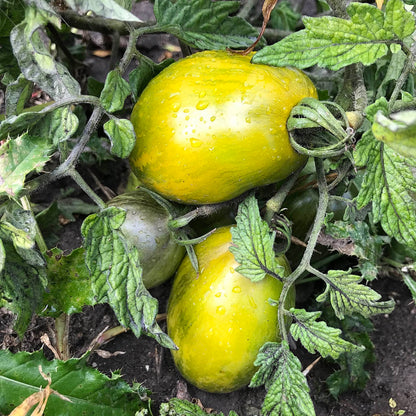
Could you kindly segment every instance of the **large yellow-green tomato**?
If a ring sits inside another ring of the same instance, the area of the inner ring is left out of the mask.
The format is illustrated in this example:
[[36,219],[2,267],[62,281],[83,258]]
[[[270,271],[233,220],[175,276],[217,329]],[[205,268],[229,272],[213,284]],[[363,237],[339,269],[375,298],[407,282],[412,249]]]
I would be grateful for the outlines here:
[[142,184],[169,199],[184,203],[201,204],[217,203],[231,199],[252,188],[276,182],[285,178],[305,163],[305,158],[294,151],[289,142],[286,122],[292,108],[304,97],[316,97],[316,90],[309,78],[300,70],[293,68],[274,67],[250,63],[250,57],[233,54],[225,51],[206,51],[194,54],[171,65],[165,69],[149,83],[136,104],[131,115],[137,138],[130,160],[132,169]]
[[[198,276],[192,266],[188,257],[183,260],[176,275],[169,300],[167,316],[167,325],[168,333],[179,349],[172,352],[175,365],[183,376],[195,386],[209,392],[224,393],[236,390],[249,384],[251,378],[256,370],[254,363],[259,349],[266,342],[279,341],[280,335],[277,318],[277,307],[270,304],[267,299],[279,299],[283,283],[269,276],[255,283],[244,277],[235,270],[238,265],[229,249],[231,242],[230,227],[223,227],[218,229],[203,242],[196,245],[195,250],[199,262],[200,272]],[[289,268],[286,258],[282,256],[279,260],[289,274]],[[295,293],[291,292],[287,307],[293,306]]]

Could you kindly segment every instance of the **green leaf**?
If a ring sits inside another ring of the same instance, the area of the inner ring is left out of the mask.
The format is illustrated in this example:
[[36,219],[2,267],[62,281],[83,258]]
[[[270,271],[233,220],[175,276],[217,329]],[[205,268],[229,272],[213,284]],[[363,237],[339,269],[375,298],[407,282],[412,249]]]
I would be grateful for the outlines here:
[[33,83],[27,80],[23,76],[19,76],[16,81],[8,85],[6,91],[5,104],[6,102],[6,117],[17,114],[21,113],[25,105],[31,94],[33,86]]
[[[44,289],[44,283],[46,279],[44,268],[31,265],[20,257],[11,243],[3,242],[5,253],[5,263],[3,269],[0,273],[0,306],[4,306],[8,309],[16,314],[16,320],[14,326],[15,331],[21,336],[25,333],[34,313],[38,310],[42,297]],[[2,391],[0,387],[0,396]]]
[[42,137],[33,137],[26,134],[23,135],[13,140],[9,140],[0,146],[0,193],[4,192],[11,196],[16,196],[23,188],[26,175],[33,171],[39,171],[50,158],[51,148],[48,138]]
[[402,74],[406,60],[406,54],[401,50],[396,53],[393,53],[387,61],[387,70],[384,74],[383,78],[380,84],[377,89],[376,97],[378,98],[386,96],[387,92],[387,87],[389,82],[396,82],[400,75]]
[[324,279],[326,283],[326,288],[324,292],[316,298],[318,302],[323,302],[329,297],[332,306],[336,315],[339,319],[343,319],[347,315],[351,315],[356,312],[366,317],[378,314],[389,314],[394,308],[394,300],[380,301],[381,295],[376,292],[368,286],[361,284],[362,276],[352,275],[348,271],[336,270],[330,270]]
[[340,355],[335,361],[341,368],[332,374],[326,380],[330,393],[336,398],[342,393],[353,390],[362,390],[370,378],[370,374],[367,370],[368,365],[374,363],[376,359],[374,346],[369,335],[374,328],[369,318],[365,318],[357,314],[339,321],[335,316],[333,310],[329,307],[324,307],[324,318],[331,326],[338,327],[342,330],[343,337],[350,342],[364,346],[365,350],[349,352]]
[[155,64],[146,60],[141,61],[139,66],[132,70],[129,74],[129,83],[132,93],[134,101],[138,99],[144,89],[151,80],[154,77],[167,67],[172,63],[175,62],[174,59],[166,59],[159,64]]
[[[389,242],[390,239],[388,237],[371,234],[369,227],[364,221],[347,222],[341,221],[330,222],[326,221],[324,233],[334,237],[335,241],[331,248],[337,250],[343,254],[359,257],[359,267],[362,275],[365,279],[370,281],[375,279],[378,274],[378,266],[383,250],[383,245]],[[343,247],[336,242],[342,240],[345,242]]]
[[257,31],[248,23],[244,19],[235,16],[231,17],[229,15],[237,12],[241,3],[237,1],[223,1],[213,2],[210,0],[178,0],[174,2],[171,0],[155,0],[154,8],[154,12],[158,25],[165,31],[174,35],[189,45],[199,49],[247,48],[254,42],[258,35]]
[[119,110],[123,109],[125,100],[131,92],[130,87],[127,81],[123,79],[121,75],[119,70],[112,70],[107,75],[103,90],[101,92],[100,99],[103,106],[108,112],[112,113]]
[[29,129],[29,134],[31,134],[47,138],[56,146],[61,143],[66,141],[78,130],[79,121],[76,115],[71,111],[70,106],[65,106],[48,113],[37,123]]
[[[17,1],[4,0],[0,0],[0,7],[1,11],[0,16],[0,36],[8,37],[12,28],[23,20],[25,15],[25,6],[24,2]],[[0,45],[4,46],[1,41]]]
[[326,321],[316,321],[321,316],[322,312],[308,312],[303,309],[290,308],[290,312],[295,321],[290,328],[290,332],[295,340],[299,340],[306,349],[312,354],[318,352],[324,358],[329,356],[335,359],[339,357],[342,353],[354,351],[361,351],[363,347],[355,345],[341,338],[339,334],[343,333],[340,329],[327,326]]
[[287,30],[294,31],[302,15],[294,10],[292,5],[289,1],[285,0],[283,1],[279,1],[271,13],[269,24],[270,27],[282,30]]
[[24,210],[14,204],[12,211],[11,209],[5,212],[0,223],[0,237],[6,240],[12,242],[17,252],[29,265],[36,266],[45,266],[45,261],[41,254],[37,251],[35,246],[36,228],[36,221],[31,211]]
[[312,401],[309,395],[309,388],[307,384],[306,377],[302,374],[300,361],[290,350],[286,340],[280,344],[267,342],[260,350],[254,364],[260,367],[251,380],[250,387],[258,387],[264,384],[267,392],[262,409],[262,415],[267,416],[315,416],[315,413]]
[[[0,37],[0,46],[1,44],[0,52],[0,75],[9,76],[14,80],[20,75],[20,69],[18,65],[17,61],[13,53],[12,47],[10,43],[10,39],[9,36]],[[4,78],[3,78],[1,82],[6,83]]]
[[388,118],[380,112],[376,114],[374,122],[372,126],[372,131],[375,138],[383,142],[393,149],[396,152],[405,157],[416,159],[416,110],[409,110],[393,114]]
[[414,250],[416,249],[416,203],[415,199],[416,191],[416,158],[405,157],[397,153],[390,147],[375,139],[371,131],[368,131],[357,144],[354,154],[355,163],[359,167],[367,167],[365,172],[359,194],[356,199],[359,209],[371,203],[374,223],[380,223],[384,231],[390,236],[394,237],[401,243],[408,245]]
[[110,139],[112,144],[111,149],[111,153],[121,158],[127,158],[130,154],[135,144],[136,140],[134,128],[132,124],[129,120],[125,119],[112,118],[106,122],[103,127],[106,134]]
[[85,219],[81,230],[85,240],[84,245],[86,253],[86,262],[91,274],[93,289],[97,303],[108,302],[113,309],[120,323],[125,326],[130,328],[137,337],[144,333],[154,338],[162,345],[169,348],[176,348],[173,342],[161,329],[155,320],[158,310],[158,301],[149,294],[142,281],[142,270],[137,249],[129,244],[119,229],[125,220],[126,211],[114,207],[110,207],[96,214],[91,215]]
[[39,372],[39,366],[44,373],[50,375],[52,382],[50,387],[68,400],[54,394],[49,396],[45,410],[44,416],[60,415],[73,416],[85,415],[96,416],[134,416],[137,411],[147,406],[142,402],[137,391],[121,379],[120,375],[113,374],[111,378],[86,365],[86,357],[79,359],[71,359],[67,361],[47,360],[41,350],[33,353],[21,352],[15,354],[3,349],[0,353],[0,413],[8,414],[25,399],[34,393],[39,391],[40,386],[46,387],[47,383]]
[[48,286],[43,299],[43,304],[39,313],[42,315],[56,317],[63,313],[70,314],[78,312],[82,312],[82,308],[86,305],[94,305],[95,303],[91,285],[91,280],[89,272],[85,264],[85,250],[82,248],[75,249],[68,255],[64,255],[63,251],[56,247],[48,252],[46,257],[47,263]]
[[230,249],[239,265],[236,269],[237,271],[254,282],[262,280],[268,274],[275,276],[284,276],[284,267],[277,262],[273,246],[275,238],[275,233],[271,233],[268,224],[261,219],[257,201],[253,195],[252,195],[240,204],[236,220],[237,226],[231,229],[233,244]]
[[414,302],[416,302],[416,281],[411,277],[409,273],[403,273],[403,280],[406,285],[411,293],[412,297]]
[[[281,66],[291,65],[300,68],[310,67],[316,64],[333,70],[337,70],[348,65],[360,62],[368,66],[388,53],[388,44],[402,40],[413,33],[415,26],[413,16],[405,10],[400,0],[389,0],[385,13],[372,5],[352,2],[347,8],[350,20],[327,16],[318,18],[304,17],[305,29],[288,36],[278,43],[264,48],[253,57],[253,62]],[[400,21],[404,21],[404,26],[401,25]]]
[[25,78],[35,83],[43,90],[56,100],[73,96],[78,96],[80,93],[80,87],[78,83],[70,74],[67,68],[63,65],[55,61],[49,50],[49,46],[45,44],[45,35],[43,32],[43,25],[49,21],[45,18],[45,14],[32,6],[27,6],[26,11],[26,17],[24,21],[12,29],[10,37],[12,47],[20,68]]
[[[45,115],[48,110],[45,108],[45,113],[33,112],[25,112],[18,115],[17,116],[13,115],[0,122],[0,140],[4,140],[10,137],[15,137],[19,134],[22,134],[27,128],[35,123],[40,121]],[[2,153],[0,150],[0,154]]]
[[99,16],[102,16],[111,19],[115,19],[125,21],[137,22],[141,22],[141,20],[127,10],[121,6],[114,0],[67,0],[67,4],[73,9],[83,14],[85,14],[90,11]]
[[[161,403],[159,411],[159,416],[204,416],[209,415],[199,406],[189,401],[176,398],[172,398],[166,403]],[[229,416],[238,416],[236,412],[230,410]],[[225,416],[222,412],[214,413],[218,416]]]

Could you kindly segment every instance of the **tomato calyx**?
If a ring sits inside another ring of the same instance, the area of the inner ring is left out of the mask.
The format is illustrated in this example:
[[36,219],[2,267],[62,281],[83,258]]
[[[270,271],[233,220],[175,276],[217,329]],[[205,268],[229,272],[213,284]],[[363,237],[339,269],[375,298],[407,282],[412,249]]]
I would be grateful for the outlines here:
[[314,157],[322,158],[326,159],[340,156],[349,153],[349,147],[353,144],[354,130],[350,125],[347,115],[341,106],[333,102],[325,101],[320,101],[314,98],[307,97],[301,100],[299,104],[293,107],[287,122],[290,142],[293,147],[298,153]]

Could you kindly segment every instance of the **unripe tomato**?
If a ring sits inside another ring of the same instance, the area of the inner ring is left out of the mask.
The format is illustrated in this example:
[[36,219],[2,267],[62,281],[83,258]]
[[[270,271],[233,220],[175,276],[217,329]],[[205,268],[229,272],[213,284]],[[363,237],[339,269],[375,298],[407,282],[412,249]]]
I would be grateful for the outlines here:
[[[183,260],[175,278],[169,300],[167,315],[167,324],[168,334],[180,349],[172,352],[175,365],[183,376],[196,387],[210,392],[225,393],[247,386],[256,369],[254,364],[259,348],[266,342],[280,341],[280,334],[277,317],[277,308],[268,302],[269,297],[278,301],[283,283],[269,275],[259,282],[255,283],[244,277],[235,270],[238,264],[229,249],[231,242],[231,226],[219,228],[204,241],[194,247],[199,262],[200,272],[198,276],[193,268],[188,257]],[[281,265],[289,272],[287,260],[283,256],[278,258]],[[294,305],[294,291],[287,301],[287,308]]]
[[149,289],[161,284],[171,277],[175,272],[181,261],[185,253],[185,248],[175,242],[168,228],[168,221],[172,218],[167,209],[158,203],[148,192],[138,189],[138,190],[120,195],[112,199],[108,204],[126,210],[126,217],[121,229],[128,242],[138,249],[139,257],[143,272],[142,277],[145,287]]
[[130,156],[131,167],[143,185],[154,190],[169,199],[184,203],[205,204],[222,202],[233,198],[252,188],[276,182],[285,178],[305,163],[305,157],[295,152],[289,141],[286,122],[292,108],[304,97],[317,97],[316,90],[309,78],[298,69],[275,67],[250,63],[250,56],[242,56],[223,51],[207,51],[194,54],[171,65],[165,69],[149,83],[134,107],[131,118],[137,137],[136,144]]

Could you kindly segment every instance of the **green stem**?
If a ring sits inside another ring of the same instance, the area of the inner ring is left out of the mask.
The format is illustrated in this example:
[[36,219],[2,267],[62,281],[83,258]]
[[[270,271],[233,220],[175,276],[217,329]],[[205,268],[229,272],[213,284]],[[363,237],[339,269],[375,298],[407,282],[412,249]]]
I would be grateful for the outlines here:
[[269,225],[275,213],[279,212],[284,201],[286,197],[292,188],[296,181],[303,167],[296,171],[288,178],[286,180],[275,195],[267,201],[266,206],[266,211],[264,217],[264,219]]
[[416,56],[416,46],[414,43],[409,51],[404,68],[395,85],[395,87],[390,97],[389,104],[389,111],[392,112],[394,105],[398,98],[403,86],[407,80],[411,72],[413,72],[415,68]]
[[67,176],[71,177],[78,185],[84,192],[86,194],[93,200],[95,204],[99,206],[101,209],[105,209],[106,205],[104,201],[97,195],[76,170],[72,168],[73,169],[71,169],[67,171]]
[[70,358],[69,345],[69,333],[70,319],[70,315],[63,312],[60,316],[55,319],[55,328],[56,336],[57,350],[62,360],[67,360]]
[[[35,220],[35,232],[36,230],[35,240],[39,249],[41,253],[45,253],[48,249],[48,248],[45,242],[40,229],[37,222]],[[34,216],[32,208],[29,200],[27,196],[22,196],[21,199],[22,207],[26,210],[31,212],[33,216]]]
[[310,263],[325,217],[329,200],[329,196],[325,176],[323,161],[319,158],[315,158],[315,164],[316,168],[319,193],[319,199],[317,212],[311,232],[309,240],[301,261],[297,268],[285,279],[279,301],[278,312],[278,320],[283,340],[289,343],[288,333],[285,324],[285,317],[286,313],[285,306],[285,301],[290,290],[300,276],[310,267]]

